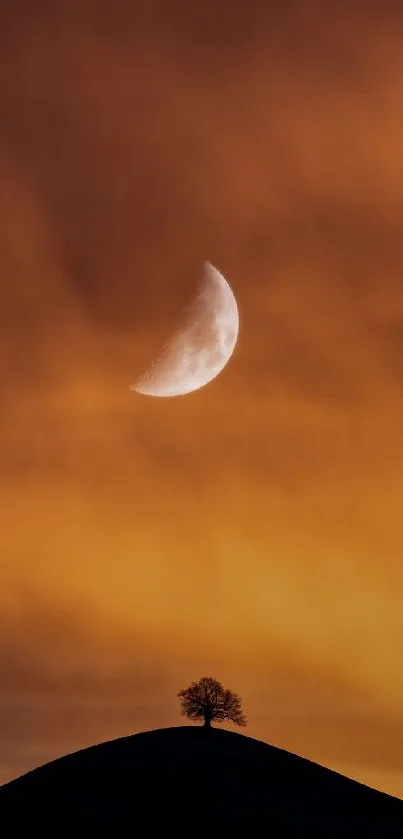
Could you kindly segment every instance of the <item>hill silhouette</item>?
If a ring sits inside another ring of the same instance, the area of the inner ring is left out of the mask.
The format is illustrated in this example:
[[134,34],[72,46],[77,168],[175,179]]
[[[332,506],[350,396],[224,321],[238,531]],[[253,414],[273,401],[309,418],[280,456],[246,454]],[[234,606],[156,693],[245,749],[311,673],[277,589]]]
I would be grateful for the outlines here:
[[27,831],[51,829],[54,836],[67,827],[114,828],[113,836],[128,835],[126,828],[151,831],[155,828],[192,831],[196,837],[208,828],[210,836],[237,834],[237,829],[245,836],[291,837],[359,837],[384,839],[403,837],[403,801],[367,787],[303,758],[260,741],[225,730],[185,726],[150,731],[103,743],[60,758],[30,772],[0,787],[0,824],[2,829],[24,827]]

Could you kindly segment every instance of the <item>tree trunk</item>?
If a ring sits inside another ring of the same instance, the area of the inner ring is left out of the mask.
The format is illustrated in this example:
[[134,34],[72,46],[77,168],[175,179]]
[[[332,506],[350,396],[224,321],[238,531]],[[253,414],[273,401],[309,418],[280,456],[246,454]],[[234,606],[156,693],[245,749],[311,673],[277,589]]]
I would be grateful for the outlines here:
[[205,717],[204,720],[204,728],[211,728],[211,721],[209,717]]

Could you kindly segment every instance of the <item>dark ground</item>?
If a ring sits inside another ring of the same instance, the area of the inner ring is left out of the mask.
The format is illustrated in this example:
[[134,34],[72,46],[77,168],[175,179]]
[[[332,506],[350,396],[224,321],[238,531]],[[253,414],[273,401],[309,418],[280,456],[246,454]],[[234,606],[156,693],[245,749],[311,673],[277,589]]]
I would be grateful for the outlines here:
[[254,739],[224,730],[186,726],[147,732],[100,744],[64,757],[36,769],[0,788],[0,830],[5,837],[23,827],[27,832],[48,829],[53,836],[75,827],[110,827],[112,836],[125,836],[158,828],[164,830],[174,827],[178,835],[204,836],[207,829],[209,838],[234,835],[275,837],[360,837],[364,839],[397,837],[403,839],[403,801],[376,791],[302,758]]

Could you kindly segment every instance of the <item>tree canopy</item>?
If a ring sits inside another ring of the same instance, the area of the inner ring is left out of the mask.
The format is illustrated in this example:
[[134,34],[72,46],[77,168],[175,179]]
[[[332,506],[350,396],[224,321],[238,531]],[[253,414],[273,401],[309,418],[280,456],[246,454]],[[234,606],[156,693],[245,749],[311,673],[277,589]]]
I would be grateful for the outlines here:
[[195,721],[204,719],[204,727],[210,727],[213,720],[218,722],[229,721],[239,726],[245,726],[247,721],[242,709],[241,698],[235,692],[225,688],[217,679],[210,677],[203,677],[198,681],[194,681],[187,689],[181,690],[178,694],[181,705],[181,714]]

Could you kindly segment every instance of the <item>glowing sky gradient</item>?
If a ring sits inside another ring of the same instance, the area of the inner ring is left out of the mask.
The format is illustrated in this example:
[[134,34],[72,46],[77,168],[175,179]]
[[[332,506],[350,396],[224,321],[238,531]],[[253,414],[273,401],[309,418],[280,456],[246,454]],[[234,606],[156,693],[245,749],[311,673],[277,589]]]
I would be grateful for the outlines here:
[[[0,511],[0,780],[5,780],[64,752],[142,729],[181,724],[176,691],[203,675],[213,675],[242,695],[249,722],[247,732],[395,794],[403,790],[403,280],[403,53],[403,8],[398,2],[259,3],[96,0],[17,1],[0,9],[0,219]],[[129,385],[157,354],[192,298],[206,257],[228,277],[242,313],[242,337],[229,367],[209,387],[183,399],[152,400],[130,393]]]

